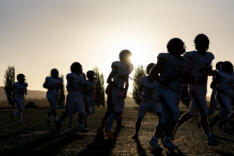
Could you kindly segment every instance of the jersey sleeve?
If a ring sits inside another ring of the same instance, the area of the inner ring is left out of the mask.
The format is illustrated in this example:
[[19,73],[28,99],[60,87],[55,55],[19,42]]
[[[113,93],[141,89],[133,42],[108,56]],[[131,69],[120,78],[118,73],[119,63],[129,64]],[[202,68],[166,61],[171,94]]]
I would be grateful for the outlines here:
[[165,53],[160,53],[157,57],[157,67],[159,68],[159,72],[160,71],[164,70],[165,64],[167,61],[167,54]]
[[13,83],[13,88],[16,88],[16,83]]
[[69,81],[72,81],[72,75],[71,74],[67,74],[66,78],[68,82]]

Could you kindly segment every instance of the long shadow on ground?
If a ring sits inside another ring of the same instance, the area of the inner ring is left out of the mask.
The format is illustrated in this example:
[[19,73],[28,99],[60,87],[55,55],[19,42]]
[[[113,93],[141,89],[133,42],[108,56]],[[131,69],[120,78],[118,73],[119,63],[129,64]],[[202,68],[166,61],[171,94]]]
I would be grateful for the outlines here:
[[57,155],[60,151],[60,149],[66,145],[74,141],[75,140],[84,138],[84,135],[76,135],[75,132],[77,132],[77,129],[72,129],[61,133],[49,134],[46,135],[40,138],[15,147],[13,147],[9,149],[4,150],[0,152],[0,155],[21,155],[28,156],[26,155],[32,156],[41,155],[39,156],[46,155],[54,156]]
[[78,156],[95,155],[107,156],[111,155],[112,149],[113,149],[116,142],[118,136],[120,132],[120,129],[115,129],[114,133],[113,134],[115,135],[115,139],[112,139],[104,140],[104,136],[102,128],[99,128],[97,131],[94,141],[90,144],[83,150],[76,155]]

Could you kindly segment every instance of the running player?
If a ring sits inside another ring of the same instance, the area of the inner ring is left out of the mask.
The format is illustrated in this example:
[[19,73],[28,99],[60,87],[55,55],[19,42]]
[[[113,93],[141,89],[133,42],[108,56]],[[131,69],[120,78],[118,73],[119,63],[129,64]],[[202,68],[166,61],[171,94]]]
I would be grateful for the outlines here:
[[[138,133],[141,126],[141,123],[144,118],[145,114],[150,111],[151,111],[156,115],[158,116],[159,120],[160,120],[161,107],[159,101],[158,94],[157,96],[158,90],[158,82],[154,80],[151,80],[149,76],[145,76],[141,78],[140,83],[140,87],[139,89],[140,93],[139,93],[142,97],[142,102],[139,108],[138,113],[138,118],[136,124],[136,132],[134,136],[133,135],[133,139],[137,139],[138,137]],[[150,71],[155,64],[154,63],[150,63],[147,67],[146,69],[146,73],[149,74]]]

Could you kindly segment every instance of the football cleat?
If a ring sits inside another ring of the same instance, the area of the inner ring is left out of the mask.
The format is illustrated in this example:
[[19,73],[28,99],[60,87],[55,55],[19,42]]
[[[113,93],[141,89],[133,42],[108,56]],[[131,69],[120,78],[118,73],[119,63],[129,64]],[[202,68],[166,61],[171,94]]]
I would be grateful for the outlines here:
[[164,147],[170,149],[170,150],[174,150],[177,149],[177,146],[173,144],[172,139],[172,138],[165,136],[162,141]]
[[106,136],[110,139],[115,139],[115,138],[111,132],[106,132]]
[[151,146],[152,147],[155,149],[161,149],[161,148],[158,143],[158,138],[154,136],[153,136],[149,143]]

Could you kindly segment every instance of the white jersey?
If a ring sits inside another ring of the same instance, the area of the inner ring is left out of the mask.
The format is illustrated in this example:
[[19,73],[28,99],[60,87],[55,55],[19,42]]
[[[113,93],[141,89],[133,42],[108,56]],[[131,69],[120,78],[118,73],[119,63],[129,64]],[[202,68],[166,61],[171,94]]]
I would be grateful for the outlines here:
[[47,93],[52,93],[50,92],[57,93],[58,93],[60,87],[63,83],[63,79],[61,78],[46,77],[45,81],[47,85],[48,90]]
[[159,99],[157,94],[159,85],[157,81],[152,81],[151,83],[148,79],[148,76],[145,76],[141,78],[140,83],[140,84],[143,88],[143,99],[147,99],[152,100],[156,102],[159,102]]
[[116,72],[115,73],[113,80],[115,84],[116,84],[118,88],[123,88],[125,83],[127,80],[129,75],[132,71],[133,70],[133,66],[132,64],[128,64],[121,61],[115,61],[114,63],[113,61],[111,68],[112,66],[112,71]]
[[218,85],[219,85],[219,88],[223,90],[225,95],[230,96],[232,97],[233,95],[232,93],[234,92],[232,91],[234,86],[234,74],[228,74],[222,71],[218,71],[218,75],[220,76],[220,81]]
[[175,55],[168,53],[160,53],[158,56],[158,61],[162,63],[159,68],[160,68],[160,81],[165,81],[168,83],[166,84],[160,84],[163,88],[167,88],[179,93],[180,91],[182,78],[179,75],[184,72],[186,71],[185,61],[184,61],[183,57],[176,57]]
[[28,84],[26,83],[21,83],[17,82],[13,84],[13,85],[15,92],[15,96],[18,97],[22,97],[23,98],[26,93],[26,88],[27,90]]
[[69,92],[75,92],[81,94],[82,86],[85,82],[85,76],[84,78],[83,74],[79,74],[79,75],[75,73],[69,73],[69,75],[68,73],[66,77],[67,79],[67,87],[66,85],[69,94]]
[[90,81],[91,80],[86,80],[85,83],[86,88],[87,92],[87,95],[93,95],[94,91],[96,87],[96,80]]
[[199,53],[196,51],[191,51],[193,52],[189,52],[185,53],[184,57],[187,63],[189,64],[190,68],[190,75],[194,78],[194,82],[189,85],[189,88],[192,89],[194,85],[195,88],[196,86],[196,84],[203,84],[204,88],[207,85],[208,71],[211,67],[212,69],[212,62],[214,58],[214,56],[212,53],[208,52],[207,52],[203,55]]

